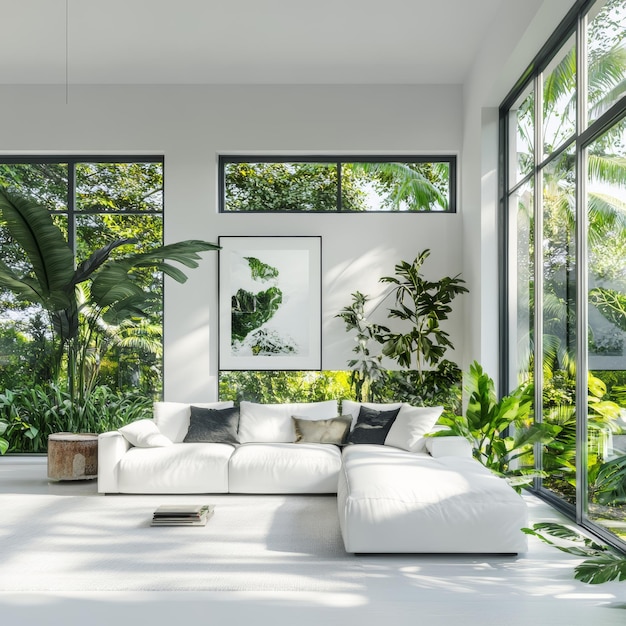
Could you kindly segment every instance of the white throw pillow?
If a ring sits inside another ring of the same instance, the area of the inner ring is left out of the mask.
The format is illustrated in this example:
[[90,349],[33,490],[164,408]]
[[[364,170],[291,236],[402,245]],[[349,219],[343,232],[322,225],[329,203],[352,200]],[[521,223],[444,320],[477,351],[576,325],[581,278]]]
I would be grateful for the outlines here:
[[136,447],[148,448],[151,447],[163,447],[172,445],[172,441],[160,432],[156,424],[150,419],[141,419],[123,426],[119,430],[127,441]]
[[405,403],[401,407],[395,420],[392,424],[390,429],[385,439],[385,445],[391,446],[413,452],[421,452],[425,450],[425,441],[424,434],[430,432],[441,415],[443,410],[443,406],[431,407],[415,407]]
[[402,402],[388,403],[357,402],[349,400],[342,400],[342,407],[341,411],[342,415],[350,415],[352,418],[352,429],[353,429],[359,415],[361,406],[378,411],[385,411],[394,410],[400,408],[403,404]]
[[295,434],[292,417],[303,419],[329,419],[337,417],[337,400],[319,402],[305,403],[264,404],[243,401],[240,404],[239,437],[240,443],[259,442],[268,443],[283,442],[294,442]]
[[153,406],[154,421],[162,434],[169,438],[173,443],[182,443],[188,431],[190,423],[190,409],[191,405],[202,408],[219,409],[229,408],[235,405],[232,401],[225,401],[223,402],[199,403],[195,402],[191,403],[167,402],[155,402]]

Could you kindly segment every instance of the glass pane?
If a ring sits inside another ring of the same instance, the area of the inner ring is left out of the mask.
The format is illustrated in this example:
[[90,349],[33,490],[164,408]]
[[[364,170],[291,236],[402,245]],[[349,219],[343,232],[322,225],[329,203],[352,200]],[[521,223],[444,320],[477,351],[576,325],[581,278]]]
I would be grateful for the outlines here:
[[[534,350],[534,227],[534,192],[532,180],[519,187],[509,200],[509,212],[512,217],[509,249],[516,255],[511,260],[509,274],[509,289],[514,298],[510,303],[509,316],[512,336],[508,355],[510,376],[508,386],[511,391],[521,385],[525,385],[533,382]],[[534,468],[535,464],[534,448],[530,447],[527,453],[517,460],[518,467]],[[535,410],[533,406],[528,426],[535,420]]]
[[588,122],[593,122],[626,93],[626,3],[622,0],[604,0],[595,4],[588,17],[587,36],[588,98]]
[[159,163],[134,163],[77,163],[76,168],[76,210],[81,211],[90,211],[103,212],[110,211],[139,212],[148,211],[161,212],[163,208],[163,165]]
[[[50,381],[56,368],[56,348],[53,341],[49,318],[41,306],[21,301],[9,290],[0,290],[0,389],[6,390],[29,389],[35,385]],[[32,198],[52,211],[66,211],[68,165],[55,163],[0,163],[0,184],[8,187],[23,196]],[[0,225],[0,249],[2,253],[2,261],[20,276],[32,274],[32,265],[24,251],[10,236],[7,228]],[[53,221],[67,237],[67,216],[59,212],[54,215]]]
[[548,156],[574,134],[576,123],[576,51],[573,36],[560,50],[545,71],[543,81],[543,146],[544,156]]
[[528,182],[518,189],[510,200],[510,212],[516,219],[514,223],[515,231],[511,249],[516,251],[516,263],[511,263],[511,273],[509,280],[511,293],[516,294],[515,308],[512,312],[511,327],[516,333],[515,341],[511,344],[510,369],[514,377],[509,383],[510,388],[514,388],[532,379],[534,356],[534,232],[534,191],[532,182]]
[[0,185],[12,188],[22,194],[33,198],[53,211],[67,211],[68,165],[63,163],[24,163],[20,164],[10,163],[0,163]]
[[590,375],[588,424],[589,434],[588,458],[589,518],[626,540],[626,400],[626,356],[624,352],[624,343],[626,339],[626,226],[622,217],[626,201],[626,119],[622,121],[590,145],[587,151],[587,211],[589,226],[588,264],[589,366],[592,371]]
[[341,210],[346,211],[362,210],[369,211],[449,211],[450,183],[450,165],[446,162],[414,163],[408,162],[355,162],[341,164],[342,175],[341,184],[342,203]]
[[544,480],[544,486],[570,502],[575,503],[576,423],[575,401],[576,395],[576,243],[575,172],[574,150],[570,148],[544,168],[542,197],[543,203],[543,280],[544,284],[542,309],[543,321],[543,353],[542,357],[543,385],[543,421],[559,425],[562,429],[554,443],[546,446],[543,458],[543,466],[548,475]]
[[[161,273],[146,269],[140,272],[132,272],[138,283],[156,298],[146,318],[135,317],[127,319],[119,324],[111,322],[99,325],[94,332],[92,349],[97,365],[98,384],[107,385],[113,389],[125,390],[142,389],[152,396],[160,393],[162,377],[162,316],[163,278]],[[123,256],[160,245],[162,241],[162,217],[158,215],[83,214],[76,217],[76,234],[77,260],[81,261],[98,248],[118,239],[135,238],[139,242],[115,249],[110,257]]]
[[297,212],[306,212],[337,211],[338,188],[336,163],[316,163],[292,162],[258,163],[248,162],[246,163],[226,163],[224,167],[224,182],[225,186],[224,211]]
[[513,186],[522,178],[533,171],[534,163],[534,144],[535,122],[534,108],[535,102],[534,91],[531,87],[528,93],[522,95],[509,112],[509,126],[510,130],[509,143],[510,182]]

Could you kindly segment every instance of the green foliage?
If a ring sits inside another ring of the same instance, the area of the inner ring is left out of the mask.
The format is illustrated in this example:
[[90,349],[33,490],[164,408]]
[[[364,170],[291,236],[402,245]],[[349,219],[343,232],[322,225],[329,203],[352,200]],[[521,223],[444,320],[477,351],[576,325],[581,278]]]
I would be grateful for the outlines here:
[[420,375],[416,370],[386,370],[379,383],[375,385],[377,401],[382,402],[393,402],[399,399],[414,406],[444,406],[444,414],[450,418],[461,413],[461,395],[462,372],[456,364],[447,360],[442,360],[438,365],[437,369],[425,371]]
[[229,371],[220,373],[219,388],[219,400],[231,400],[238,404],[243,400],[262,403],[304,402],[324,401],[333,398],[350,398],[350,392],[349,373],[341,371],[304,372],[290,371]]
[[607,320],[622,330],[626,332],[626,295],[611,289],[599,288],[594,288],[589,293],[589,302],[594,305]]
[[277,286],[271,286],[266,290],[254,293],[240,288],[232,298],[232,313],[231,332],[233,341],[243,341],[250,333],[259,328],[267,321],[272,318],[282,303],[282,292]]
[[344,307],[337,316],[344,320],[347,332],[356,331],[356,344],[352,351],[358,356],[348,361],[348,365],[351,369],[351,384],[355,399],[360,402],[378,399],[376,392],[385,376],[385,369],[381,366],[382,354],[372,354],[370,347],[371,340],[379,342],[379,337],[384,333],[388,333],[389,329],[368,320],[365,314],[365,307],[370,298],[358,291],[352,294],[353,301],[351,305]]
[[560,431],[560,426],[544,423],[533,423],[531,412],[533,402],[532,389],[525,385],[519,387],[510,394],[498,400],[494,382],[483,370],[477,362],[472,362],[465,379],[465,387],[468,399],[465,415],[443,415],[439,422],[450,430],[437,432],[434,436],[445,436],[454,435],[466,437],[472,445],[474,457],[498,475],[507,477],[516,487],[529,482],[539,473],[533,467],[523,464],[524,456],[528,455],[536,442],[550,442]]
[[399,210],[420,211],[447,210],[450,179],[448,163],[372,162],[341,162],[341,207],[338,206],[339,187],[337,163],[279,162],[249,163],[228,163],[225,167],[225,211],[329,212],[334,211],[369,211],[371,191],[377,193],[379,205],[374,210]]
[[[616,553],[606,546],[599,544],[578,531],[561,524],[545,522],[534,524],[532,528],[522,528],[523,533],[533,536],[563,552],[585,558],[575,569],[575,578],[583,582],[591,584],[599,584],[615,580],[620,581],[626,580],[626,555]],[[553,541],[550,537],[558,538],[559,542]]]
[[626,505],[626,456],[621,456],[605,462],[601,462],[591,466],[588,473],[589,493],[589,497],[590,501],[602,505],[609,506]]
[[117,429],[127,423],[138,419],[151,417],[153,398],[143,392],[127,393],[113,391],[105,386],[96,387],[82,405],[74,402],[69,392],[54,385],[36,385],[32,387],[4,391],[0,396],[0,433],[5,443],[0,443],[0,452],[12,451],[42,453],[46,451],[48,435],[57,432],[88,432],[99,433]]
[[396,275],[383,277],[379,280],[393,285],[396,308],[389,309],[389,317],[408,323],[409,331],[402,333],[384,333],[381,338],[383,343],[383,354],[397,361],[401,367],[411,369],[414,362],[421,379],[425,366],[436,366],[443,358],[448,348],[454,348],[448,334],[441,326],[441,322],[447,319],[452,310],[451,303],[457,295],[468,292],[463,280],[458,277],[444,277],[436,281],[426,280],[420,272],[423,264],[430,254],[430,250],[425,250],[411,263],[402,261],[395,266]]
[[[12,291],[19,300],[41,307],[51,319],[56,351],[56,366],[52,380],[58,383],[63,356],[66,355],[71,395],[81,404],[91,391],[84,370],[89,366],[87,355],[103,326],[119,325],[128,320],[146,317],[160,307],[160,296],[144,285],[140,278],[142,271],[163,272],[179,282],[185,282],[186,276],[173,262],[192,269],[198,266],[199,252],[218,249],[215,244],[197,240],[186,241],[115,257],[111,255],[116,249],[134,244],[134,240],[122,239],[113,241],[98,249],[76,267],[74,256],[47,207],[0,186],[0,220],[7,228],[12,238],[24,252],[25,262],[13,268],[0,261],[0,287]],[[77,296],[81,287],[82,299]]]
[[[354,351],[357,357],[347,362],[352,371],[352,384],[356,399],[360,401],[382,401],[388,398],[390,390],[394,400],[401,398],[408,402],[424,405],[433,402],[442,403],[449,411],[456,412],[460,409],[459,367],[444,358],[447,348],[454,348],[448,334],[440,325],[452,311],[451,302],[458,294],[469,292],[459,277],[444,277],[437,281],[427,281],[421,274],[422,265],[431,253],[426,249],[411,263],[403,261],[395,266],[396,276],[381,277],[380,281],[393,285],[386,297],[394,295],[395,307],[388,310],[388,318],[401,320],[409,329],[404,333],[392,333],[388,327],[371,322],[365,312],[369,297],[358,291],[352,294],[352,304],[344,308],[336,315],[345,321],[347,331],[356,333]],[[387,371],[381,364],[383,355],[392,358],[404,369],[400,371]],[[379,352],[370,347],[372,342],[378,344]]]

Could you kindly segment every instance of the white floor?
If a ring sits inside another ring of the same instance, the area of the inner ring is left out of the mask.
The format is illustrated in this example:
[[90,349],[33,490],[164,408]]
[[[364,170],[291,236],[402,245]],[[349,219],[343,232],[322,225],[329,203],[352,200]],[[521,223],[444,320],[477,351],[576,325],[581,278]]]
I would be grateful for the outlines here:
[[[324,591],[296,592],[278,589],[270,591],[80,592],[72,591],[37,593],[0,591],[0,624],[8,626],[54,626],[150,624],[155,626],[189,623],[266,624],[307,626],[333,624],[368,626],[388,622],[390,626],[418,625],[509,626],[599,626],[626,625],[626,582],[589,586],[573,579],[573,568],[580,561],[531,538],[529,552],[516,558],[480,556],[414,556],[395,559],[382,556],[362,556],[362,566],[367,573],[367,584],[357,591],[341,592]],[[98,498],[95,481],[53,483],[47,480],[45,458],[1,457],[0,462],[0,503],[4,494],[25,494],[33,497],[80,495]],[[533,521],[558,521],[563,519],[547,505],[531,497],[527,497]],[[8,529],[0,506],[0,569],[3,565],[2,538],[6,538]]]

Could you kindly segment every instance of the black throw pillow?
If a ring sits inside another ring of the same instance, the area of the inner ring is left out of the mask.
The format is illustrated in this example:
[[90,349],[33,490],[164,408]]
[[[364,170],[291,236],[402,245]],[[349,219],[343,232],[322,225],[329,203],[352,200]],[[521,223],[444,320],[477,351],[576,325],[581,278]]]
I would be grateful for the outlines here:
[[358,418],[354,428],[351,432],[348,439],[348,444],[375,444],[384,445],[385,440],[388,433],[399,412],[400,408],[391,410],[381,411],[361,406]]
[[235,407],[220,409],[214,409],[190,406],[190,425],[183,442],[200,442],[229,443],[231,444],[238,443],[238,438],[237,433],[239,421],[239,408]]

